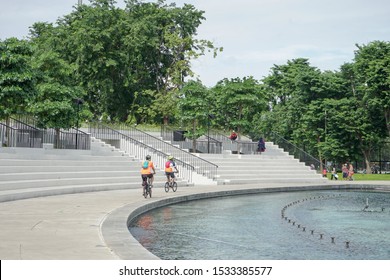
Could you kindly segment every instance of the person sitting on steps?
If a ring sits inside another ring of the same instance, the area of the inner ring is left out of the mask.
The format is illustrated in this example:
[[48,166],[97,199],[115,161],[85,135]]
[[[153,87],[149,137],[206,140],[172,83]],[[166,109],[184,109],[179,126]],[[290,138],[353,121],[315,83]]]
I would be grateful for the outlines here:
[[238,136],[234,130],[233,130],[230,136],[229,137],[230,140],[235,141],[236,140]]

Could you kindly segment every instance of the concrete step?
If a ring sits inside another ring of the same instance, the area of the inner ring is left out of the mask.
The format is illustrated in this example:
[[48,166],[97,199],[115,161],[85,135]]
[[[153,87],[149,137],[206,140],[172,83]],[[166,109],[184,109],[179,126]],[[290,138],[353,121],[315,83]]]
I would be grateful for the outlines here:
[[141,180],[140,176],[127,176],[123,177],[105,177],[83,178],[67,178],[47,179],[25,180],[19,180],[0,182],[0,190],[12,189],[31,188],[45,187],[58,186],[68,186],[88,184],[97,184],[122,183],[142,181]]
[[[8,149],[1,149],[0,156],[0,201],[7,201],[44,196],[77,193],[83,192],[112,190],[134,188],[139,188],[141,194],[141,176],[140,174],[141,162],[133,157],[123,156],[124,152],[115,148],[96,139],[93,139],[90,151],[59,150],[49,149],[28,149],[24,148]],[[155,177],[154,185],[156,189],[161,188],[165,185],[166,180],[165,173],[157,169],[157,173]],[[177,177],[178,187],[188,186],[188,183]]]
[[308,170],[306,171],[299,168],[294,168],[281,170],[273,169],[274,170],[261,169],[249,168],[251,169],[246,168],[238,169],[222,169],[222,168],[218,170],[218,174],[226,176],[238,174],[237,175],[245,174],[256,176],[256,175],[267,176],[275,176],[273,177],[283,176],[289,174],[297,174],[301,175],[304,174],[308,176],[313,175],[321,175],[314,171]]
[[37,159],[39,160],[31,159],[0,159],[0,166],[107,166],[105,165],[119,166],[135,164],[134,166],[140,162],[127,159],[125,160],[114,158],[107,157],[106,159],[102,158],[82,158],[79,160],[72,159],[72,160],[63,159],[65,160],[57,159]]
[[286,171],[304,172],[315,173],[315,171],[304,165],[299,163],[285,163],[283,164],[270,164],[266,165],[252,164],[221,164],[217,166],[219,166],[218,171],[228,171],[230,172],[236,170],[245,170],[245,169],[258,171],[277,172],[282,173]]
[[102,172],[109,171],[107,172],[114,171],[131,171],[135,170],[139,167],[139,163],[134,162],[127,165],[99,165],[91,166],[93,165],[79,166],[70,166],[60,165],[56,166],[46,165],[22,165],[24,166],[15,165],[1,166],[0,170],[0,174],[10,173],[14,173],[19,174],[19,173],[50,172],[89,172],[93,171]]
[[305,165],[276,146],[266,142],[266,152],[260,154],[250,155],[242,155],[232,154],[226,151],[221,154],[198,154],[199,157],[214,163],[218,165],[218,173],[216,177],[217,184],[236,184],[277,183],[293,183],[306,182],[315,183],[324,182],[325,179]]
[[92,178],[103,178],[107,177],[114,178],[118,178],[138,176],[140,174],[139,170],[113,171],[78,171],[72,170],[74,171],[48,172],[37,172],[15,173],[0,173],[0,182],[11,181],[19,180],[17,181],[26,180],[40,180],[61,179]]
[[14,159],[37,160],[91,160],[105,160],[103,159],[109,160],[114,159],[118,161],[134,160],[134,158],[127,156],[118,156],[110,155],[112,156],[103,155],[79,154],[68,154],[70,155],[63,154],[59,154],[31,153],[24,154],[20,152],[16,153],[0,153],[0,159]]
[[299,178],[250,178],[228,179],[223,179],[221,178],[217,180],[217,184],[220,185],[231,185],[252,184],[265,184],[270,183],[268,184],[277,183],[284,183],[288,184],[299,183],[313,183],[313,184],[322,182],[323,183],[329,181],[326,179],[319,178],[319,179],[314,178],[310,178],[303,177]]
[[[115,184],[141,184],[142,180],[140,175],[138,174],[133,176],[117,177],[104,177],[82,178],[68,178],[46,179],[42,179],[42,178],[34,180],[30,179],[26,180],[0,181],[0,192],[5,191],[9,191],[21,189],[26,189],[58,187],[70,187],[86,185],[99,185],[106,184],[104,185]],[[162,172],[160,174],[156,174],[154,179],[155,183],[161,184],[165,184],[166,178]],[[177,181],[183,184],[186,184],[178,177]]]
[[217,174],[221,177],[219,178],[228,179],[240,179],[242,178],[243,180],[248,179],[267,179],[271,178],[278,179],[282,178],[285,179],[296,179],[303,178],[316,179],[320,179],[322,175],[318,174],[306,174],[303,176],[299,173],[292,173],[274,174],[270,174],[252,173],[248,172],[246,173],[226,174]]
[[[89,192],[108,191],[112,190],[133,189],[140,189],[140,199],[142,199],[142,187],[140,182],[129,182],[127,183],[121,183],[99,184],[91,184],[75,185],[71,187],[65,186],[31,188],[27,188],[14,190],[8,190],[0,191],[0,202],[4,202],[17,200],[48,196],[70,194]],[[165,192],[163,188],[165,184],[165,181],[155,181],[153,188],[154,192]],[[178,188],[192,186],[184,182],[178,181]]]
[[256,166],[260,168],[266,168],[270,166],[274,167],[276,166],[280,166],[279,170],[284,168],[282,167],[293,166],[301,166],[306,168],[309,169],[309,167],[304,165],[304,164],[297,161],[293,161],[288,159],[284,161],[280,160],[271,161],[267,162],[255,161],[225,161],[227,162],[221,161],[214,161],[213,163],[217,164],[217,165],[222,167],[227,166],[231,167],[232,166],[246,166],[250,167],[252,166]]

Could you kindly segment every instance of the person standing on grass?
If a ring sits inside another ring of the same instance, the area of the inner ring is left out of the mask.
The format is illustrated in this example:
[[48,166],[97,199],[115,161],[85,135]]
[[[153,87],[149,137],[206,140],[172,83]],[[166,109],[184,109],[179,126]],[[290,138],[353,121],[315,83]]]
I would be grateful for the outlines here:
[[335,166],[332,167],[331,176],[331,180],[336,179],[334,180],[338,180],[338,177]]
[[347,180],[348,178],[348,171],[349,173],[348,169],[347,164],[343,164],[342,169],[343,180]]
[[350,162],[348,172],[348,180],[352,181],[353,180],[354,170],[353,166]]
[[322,173],[323,177],[326,178],[327,176],[327,171],[326,167],[324,167]]

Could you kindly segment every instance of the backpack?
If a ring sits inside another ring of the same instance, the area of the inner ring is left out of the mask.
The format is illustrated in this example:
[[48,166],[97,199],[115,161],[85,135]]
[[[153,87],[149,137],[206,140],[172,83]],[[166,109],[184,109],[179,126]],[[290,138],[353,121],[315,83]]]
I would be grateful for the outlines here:
[[172,161],[167,161],[165,164],[165,168],[170,168],[171,162]]
[[148,161],[144,161],[144,162],[142,166],[143,169],[147,169],[149,165],[149,162]]

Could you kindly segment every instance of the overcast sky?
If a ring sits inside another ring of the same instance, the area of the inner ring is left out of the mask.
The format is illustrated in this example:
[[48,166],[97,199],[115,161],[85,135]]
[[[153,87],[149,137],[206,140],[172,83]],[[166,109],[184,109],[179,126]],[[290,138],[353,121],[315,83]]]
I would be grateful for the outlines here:
[[[308,58],[311,65],[323,70],[338,70],[343,63],[352,61],[356,49],[355,44],[366,44],[375,40],[390,41],[390,0],[242,0],[238,1],[224,0],[183,0],[171,1],[166,2],[176,2],[179,7],[184,3],[193,4],[197,9],[205,11],[206,19],[198,30],[198,38],[212,40],[216,46],[225,48],[223,52],[214,59],[211,54],[193,62],[193,68],[205,85],[212,86],[222,79],[250,76],[260,79],[269,74],[272,66],[284,64],[289,60],[300,57]],[[28,35],[29,27],[35,22],[41,21],[54,23],[58,18],[72,11],[79,0],[0,0],[0,39],[12,37],[23,38]],[[123,0],[117,0],[118,4],[123,7]],[[90,3],[87,0],[82,3]]]

